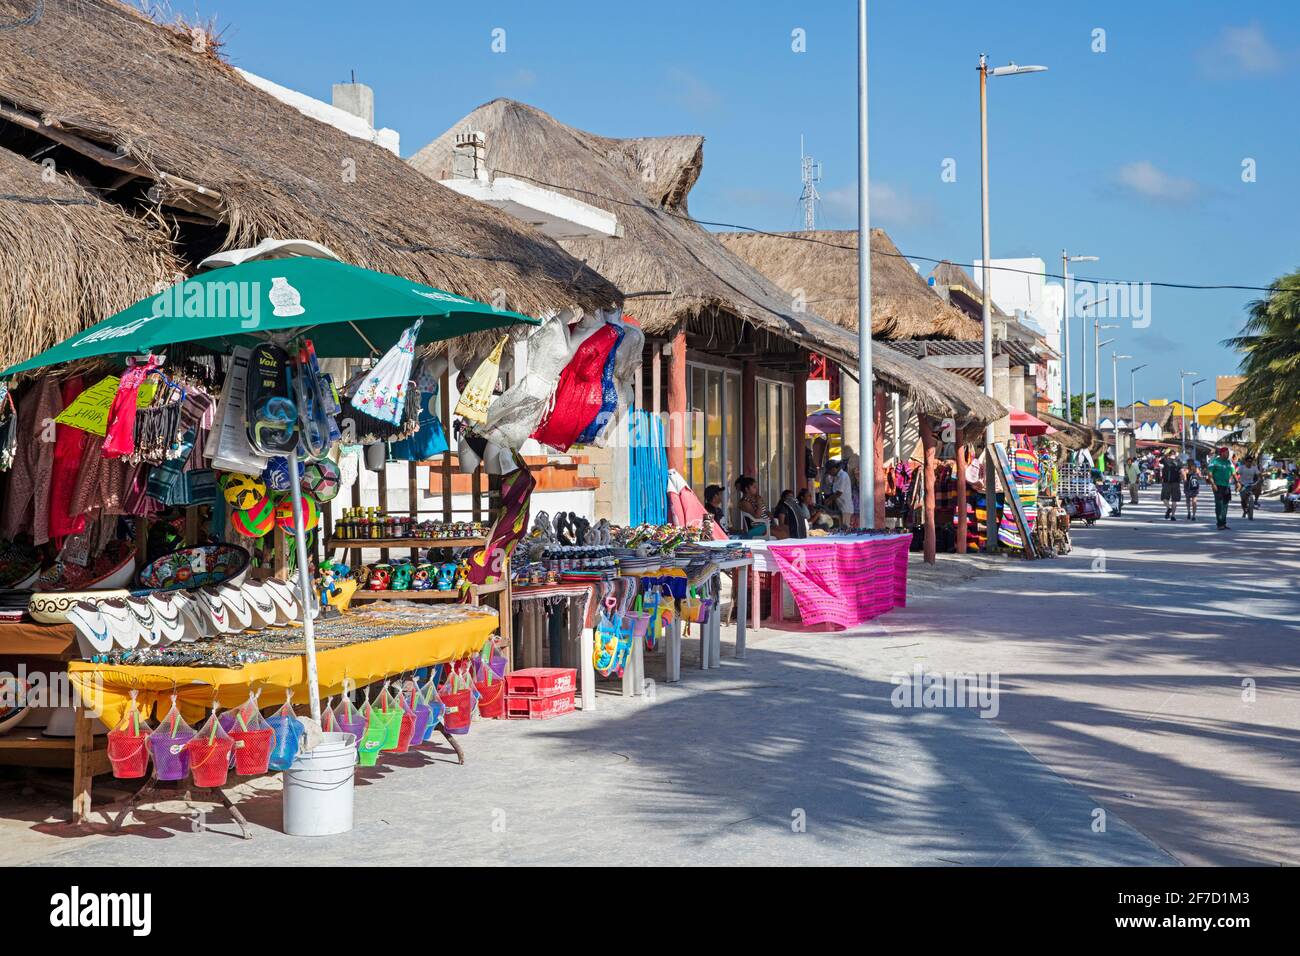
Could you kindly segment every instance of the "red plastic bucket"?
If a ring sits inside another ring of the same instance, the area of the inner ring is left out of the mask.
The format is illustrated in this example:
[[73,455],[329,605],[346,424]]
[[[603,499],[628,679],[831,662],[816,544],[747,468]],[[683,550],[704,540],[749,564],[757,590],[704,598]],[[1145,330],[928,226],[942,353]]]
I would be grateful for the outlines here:
[[270,754],[275,739],[274,730],[268,727],[264,729],[246,730],[234,730],[229,733],[233,743],[234,771],[240,775],[262,775],[268,773]]
[[494,719],[505,717],[505,695],[506,681],[498,679],[489,684],[485,682],[475,683],[480,697],[478,708],[481,717]]
[[107,734],[107,749],[114,776],[121,779],[132,779],[144,777],[148,769],[149,757],[147,742],[149,734],[138,735],[114,729]]
[[472,717],[473,701],[472,690],[466,690],[448,694],[442,697],[445,708],[442,720],[443,726],[449,733],[462,735],[468,733]]
[[220,787],[226,784],[229,771],[229,759],[233,741],[228,738],[217,738],[210,741],[205,737],[199,736],[192,739],[186,746],[190,756],[190,769],[194,784],[199,787]]

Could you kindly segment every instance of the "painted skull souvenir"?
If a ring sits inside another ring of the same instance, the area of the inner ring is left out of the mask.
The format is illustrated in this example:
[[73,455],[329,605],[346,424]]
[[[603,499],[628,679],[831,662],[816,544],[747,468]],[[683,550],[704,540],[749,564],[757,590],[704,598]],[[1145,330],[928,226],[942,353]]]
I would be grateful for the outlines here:
[[437,586],[439,590],[453,590],[455,583],[457,567],[453,562],[447,562],[440,566],[437,577]]
[[422,563],[416,567],[412,577],[412,590],[421,591],[432,590],[434,585],[433,576],[433,569],[432,565]]
[[392,579],[392,569],[390,565],[386,564],[377,564],[371,569],[367,586],[368,590],[377,591],[388,590]]
[[395,565],[391,577],[391,589],[399,591],[411,590],[414,567],[408,562],[403,562]]

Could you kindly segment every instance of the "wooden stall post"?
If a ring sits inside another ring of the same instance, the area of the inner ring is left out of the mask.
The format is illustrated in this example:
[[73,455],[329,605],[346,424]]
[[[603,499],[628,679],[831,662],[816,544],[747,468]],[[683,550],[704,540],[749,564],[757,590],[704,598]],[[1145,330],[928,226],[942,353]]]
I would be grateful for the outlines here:
[[886,479],[884,461],[884,439],[886,416],[885,389],[877,388],[874,395],[873,410],[874,506],[874,528],[881,529],[885,528],[886,498]]
[[672,339],[668,381],[668,403],[669,421],[667,454],[669,467],[683,477],[687,475],[685,452],[685,428],[688,402],[686,358],[687,344],[684,326],[679,325],[675,331]]
[[923,508],[924,544],[924,561],[933,564],[936,558],[935,499],[936,439],[929,417],[921,411],[918,415],[919,426],[924,452],[924,504]]
[[969,450],[965,442],[959,442],[956,448],[956,474],[957,506],[956,553],[967,553],[968,526],[967,503],[966,468],[970,460]]

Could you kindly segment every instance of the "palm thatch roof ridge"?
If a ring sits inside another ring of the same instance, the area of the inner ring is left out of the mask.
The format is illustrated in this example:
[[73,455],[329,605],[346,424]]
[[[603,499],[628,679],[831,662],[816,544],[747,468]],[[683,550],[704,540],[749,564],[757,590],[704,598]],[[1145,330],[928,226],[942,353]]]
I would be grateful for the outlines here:
[[[508,309],[534,314],[574,307],[588,311],[621,303],[621,293],[610,282],[560,249],[553,241],[505,214],[434,184],[391,153],[310,118],[251,85],[200,43],[114,0],[45,0],[39,20],[0,31],[0,149],[53,156],[61,169],[69,166],[109,200],[124,203],[132,196],[138,214],[163,214],[184,243],[190,266],[196,253],[252,245],[264,238],[304,238],[324,244],[348,262],[400,275],[481,300],[503,300]],[[18,22],[31,13],[30,3],[0,0],[0,19]],[[8,330],[31,315],[3,316]],[[201,233],[210,248],[192,248]],[[103,317],[92,313],[82,317],[83,325]]]
[[891,389],[911,399],[917,411],[933,418],[951,418],[958,429],[970,433],[1006,416],[1008,411],[1001,403],[985,394],[980,388],[963,378],[930,363],[924,362],[896,351],[887,343],[873,343],[872,353],[874,377]]
[[86,316],[108,316],[153,293],[156,282],[171,281],[182,271],[166,232],[124,213],[119,207],[104,202],[66,176],[48,172],[47,168],[0,148],[0,316],[4,317],[5,340],[0,349],[0,369],[52,346],[84,328]]
[[521,178],[566,194],[617,215],[624,231],[622,239],[563,240],[562,246],[630,294],[652,292],[665,294],[637,296],[627,307],[650,335],[664,335],[681,323],[708,334],[728,325],[750,326],[767,335],[756,342],[759,348],[782,349],[792,340],[815,350],[834,327],[814,312],[800,312],[791,296],[756,270],[730,253],[715,236],[688,218],[688,194],[703,166],[703,136],[691,135],[621,139],[604,137],[568,126],[535,107],[507,99],[497,99],[478,107],[409,159],[412,166],[435,179],[450,178],[455,133],[470,129],[486,134],[486,160],[491,174]]
[[[802,291],[811,309],[845,329],[857,330],[858,266],[858,236],[856,230],[818,230],[775,233],[733,232],[716,233],[722,244],[788,292]],[[916,271],[882,229],[871,229],[871,300],[873,337],[890,340],[934,338],[970,340],[982,338],[981,325],[943,300]]]

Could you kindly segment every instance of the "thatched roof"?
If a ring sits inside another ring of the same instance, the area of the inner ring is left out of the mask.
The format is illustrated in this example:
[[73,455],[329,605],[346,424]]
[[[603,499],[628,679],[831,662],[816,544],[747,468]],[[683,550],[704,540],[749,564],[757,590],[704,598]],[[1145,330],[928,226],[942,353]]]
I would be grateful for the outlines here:
[[[723,245],[791,294],[801,289],[811,310],[846,329],[858,329],[858,236],[855,230],[821,230],[780,233],[725,232],[716,234]],[[873,337],[891,340],[939,338],[973,340],[982,338],[981,325],[942,299],[913,268],[882,229],[871,230],[871,300]]]
[[[593,309],[622,301],[616,287],[542,236],[502,213],[437,186],[386,150],[313,120],[252,86],[189,35],[158,24],[114,0],[45,0],[37,22],[0,31],[0,147],[30,157],[40,152],[134,215],[156,215],[174,230],[178,253],[190,264],[216,249],[249,246],[265,238],[304,238],[324,244],[348,262],[397,274],[484,301],[504,296],[507,308],[532,314],[569,307]],[[93,275],[82,281],[85,315],[67,318],[81,326],[104,317],[94,306]],[[0,20],[19,21],[33,13],[30,2],[0,0]],[[36,296],[54,281],[41,273],[51,266],[38,261],[29,273]],[[30,311],[2,317],[6,333],[37,317]],[[21,350],[5,356],[5,364],[27,357]]]
[[[625,307],[651,335],[665,334],[682,322],[693,333],[722,342],[738,342],[740,325],[752,328],[759,355],[790,349],[790,343],[828,356],[850,367],[857,365],[857,336],[809,311],[795,311],[793,297],[728,250],[717,237],[688,219],[687,195],[702,170],[702,136],[610,139],[569,127],[534,107],[500,98],[478,108],[416,154],[410,163],[435,179],[450,178],[454,133],[470,129],[485,133],[489,172],[533,181],[614,213],[623,227],[622,239],[566,240],[561,244],[628,292],[661,291],[666,295],[629,298]],[[881,347],[876,349],[875,376],[888,387],[914,399],[918,408],[935,417],[952,417],[963,427],[1001,418],[1006,411],[963,379]]]
[[918,411],[935,418],[952,418],[958,428],[969,433],[1006,416],[1008,410],[996,400],[984,394],[981,389],[963,378],[929,363],[902,354],[885,343],[874,343],[872,353],[875,378],[891,389],[909,397]]
[[168,235],[153,224],[145,223],[104,202],[67,177],[0,148],[0,315],[6,338],[0,350],[0,369],[43,350],[84,328],[89,318],[109,315],[152,293],[154,282],[170,279],[182,268],[173,255]]
[[1082,423],[1070,422],[1052,414],[1039,411],[1035,416],[1058,431],[1048,437],[1069,450],[1091,449],[1105,444],[1104,435],[1098,430]]
[[[934,281],[934,288],[948,292],[949,296],[954,293],[962,295],[977,308],[982,307],[983,293],[978,283],[965,268],[948,260],[944,260],[936,265],[929,275]],[[990,314],[995,318],[1012,318],[999,308],[996,302],[990,299]]]
[[798,312],[791,296],[728,251],[716,237],[689,219],[686,197],[699,176],[703,161],[703,136],[682,136],[612,139],[566,126],[545,112],[509,99],[497,99],[474,110],[410,158],[411,165],[435,179],[450,178],[455,134],[471,128],[486,135],[486,162],[490,173],[533,181],[615,214],[623,227],[622,239],[563,240],[562,245],[628,293],[663,292],[659,295],[629,297],[626,308],[650,335],[664,335],[683,322],[689,331],[715,335],[734,344],[743,326],[752,329],[759,354],[790,349],[791,342],[816,350],[832,326],[814,312]]

